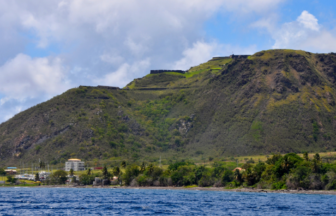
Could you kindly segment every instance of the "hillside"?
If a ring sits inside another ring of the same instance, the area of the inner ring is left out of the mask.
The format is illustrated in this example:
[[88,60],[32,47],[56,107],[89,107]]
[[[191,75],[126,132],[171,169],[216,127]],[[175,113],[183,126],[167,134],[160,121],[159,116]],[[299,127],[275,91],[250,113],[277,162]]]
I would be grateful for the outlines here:
[[190,159],[201,160],[210,156],[217,158],[258,154],[268,154],[272,152],[333,151],[336,147],[336,111],[335,107],[336,87],[336,54],[317,54],[293,50],[270,50],[256,53],[246,59],[226,58],[216,58],[189,70],[185,74],[169,72],[158,74],[150,74],[140,79],[136,79],[121,90],[98,87],[82,87],[71,89],[61,95],[18,114],[0,125],[0,165],[18,164],[19,161],[32,162],[40,158],[53,164],[62,163],[70,157],[77,157],[87,160],[110,160],[155,161],[161,156],[164,163],[178,159]]

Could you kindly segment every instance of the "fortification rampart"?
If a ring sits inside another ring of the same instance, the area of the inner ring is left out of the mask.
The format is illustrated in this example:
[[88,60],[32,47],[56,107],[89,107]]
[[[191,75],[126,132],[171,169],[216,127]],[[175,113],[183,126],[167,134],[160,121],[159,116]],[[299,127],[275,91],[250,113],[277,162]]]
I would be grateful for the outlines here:
[[219,57],[214,57],[210,60],[213,61],[219,60],[230,59],[246,59],[251,55],[229,55],[231,56]]
[[251,55],[231,55],[230,58],[235,59],[246,59]]
[[100,88],[113,89],[121,89],[119,87],[109,86],[105,86],[99,85],[96,87]]
[[100,85],[96,86],[81,86],[83,85],[79,86],[79,87],[94,88],[99,88],[112,89],[119,90],[120,88],[119,87],[109,86],[104,86]]
[[186,72],[182,70],[152,70],[151,69],[150,74],[157,74],[167,72],[171,72],[180,73],[184,74]]

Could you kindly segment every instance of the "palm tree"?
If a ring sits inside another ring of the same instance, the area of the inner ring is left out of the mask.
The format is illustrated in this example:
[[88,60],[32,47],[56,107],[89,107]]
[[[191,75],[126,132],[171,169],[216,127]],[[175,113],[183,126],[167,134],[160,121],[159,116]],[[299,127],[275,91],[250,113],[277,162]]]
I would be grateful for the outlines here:
[[87,171],[87,175],[91,175],[91,169],[90,167]]
[[154,167],[155,168],[153,164],[151,164],[153,163],[149,164],[147,168],[149,172],[149,174],[153,174],[151,173],[154,171]]
[[286,171],[284,172],[288,172],[290,163],[288,156],[287,155],[283,158],[282,163],[282,168]]
[[321,158],[320,160],[320,156],[317,152],[314,156],[314,159],[318,162],[320,162]]
[[142,162],[141,169],[140,167],[140,171],[142,174],[145,170],[146,169],[145,162]]
[[72,169],[71,168],[69,172],[70,176],[73,176],[74,174],[74,170]]
[[303,155],[303,156],[306,161],[310,161],[309,160],[308,152],[304,152]]
[[241,183],[241,179],[242,181],[241,176],[241,175],[238,169],[236,169],[234,173],[234,175],[236,179],[239,183]]

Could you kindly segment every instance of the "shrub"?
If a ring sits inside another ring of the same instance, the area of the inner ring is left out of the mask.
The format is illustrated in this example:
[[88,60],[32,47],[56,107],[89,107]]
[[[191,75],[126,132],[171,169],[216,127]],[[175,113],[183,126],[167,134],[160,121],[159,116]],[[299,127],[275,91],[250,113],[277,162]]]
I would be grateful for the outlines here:
[[125,172],[126,173],[122,176],[123,182],[124,180],[126,185],[130,185],[130,184],[134,178],[136,178],[140,173],[139,167],[135,165],[132,165],[127,167]]
[[228,170],[224,171],[222,178],[222,184],[225,185],[229,182],[232,182],[234,178],[234,174],[231,170]]
[[278,181],[280,182],[276,182],[272,184],[271,189],[279,190],[283,189],[287,189],[286,183],[283,181]]
[[80,176],[79,179],[80,184],[88,185],[92,185],[95,177],[92,175],[90,175],[84,174]]

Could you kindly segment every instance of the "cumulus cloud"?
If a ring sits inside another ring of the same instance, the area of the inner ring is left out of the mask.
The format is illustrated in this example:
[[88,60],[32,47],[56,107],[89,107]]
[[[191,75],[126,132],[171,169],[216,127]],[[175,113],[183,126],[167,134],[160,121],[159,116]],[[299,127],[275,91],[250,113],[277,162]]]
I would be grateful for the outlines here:
[[138,74],[142,71],[147,69],[150,64],[150,59],[145,59],[145,60],[133,63],[132,65],[127,64],[127,63],[123,64],[115,71],[108,73],[102,78],[94,79],[94,83],[101,85],[124,86],[129,83],[130,80],[136,77],[138,77],[137,74]]
[[336,47],[336,32],[327,29],[323,26],[318,23],[318,19],[312,14],[307,11],[303,11],[298,17],[295,21],[284,23],[280,26],[276,25],[274,19],[266,19],[260,20],[252,25],[254,27],[266,28],[274,40],[274,44],[272,48],[279,49],[300,49],[313,52],[331,52],[335,51]]
[[66,82],[65,77],[65,72],[60,59],[58,58],[51,59],[47,58],[36,58],[34,59],[26,55],[22,54],[18,54],[17,56],[0,67],[0,93],[7,97],[22,100],[28,97],[36,97],[42,94],[51,96],[60,93],[65,90],[69,87]]

